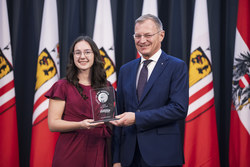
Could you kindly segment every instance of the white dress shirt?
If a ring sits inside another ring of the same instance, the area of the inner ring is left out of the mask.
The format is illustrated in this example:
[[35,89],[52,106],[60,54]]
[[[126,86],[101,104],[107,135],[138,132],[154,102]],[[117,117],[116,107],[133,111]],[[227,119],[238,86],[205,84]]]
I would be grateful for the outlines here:
[[[149,60],[153,60],[148,64],[147,69],[148,67],[148,76],[147,80],[149,79],[154,68],[162,52],[161,48],[160,50],[156,52],[153,56],[149,58]],[[142,56],[141,55],[141,60],[137,73],[136,84],[136,88],[137,88],[139,76],[141,69],[142,69],[144,60],[147,60]]]

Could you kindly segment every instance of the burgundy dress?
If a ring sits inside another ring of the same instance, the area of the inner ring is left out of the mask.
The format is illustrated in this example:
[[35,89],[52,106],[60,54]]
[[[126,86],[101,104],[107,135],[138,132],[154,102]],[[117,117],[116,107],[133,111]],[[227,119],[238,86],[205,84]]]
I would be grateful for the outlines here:
[[[101,125],[101,126],[88,130],[87,129],[77,130],[69,132],[61,132],[56,145],[55,150],[53,161],[53,167],[108,167],[108,156],[107,139],[111,137],[111,132],[110,128],[105,125]],[[81,121],[85,119],[93,119],[91,105],[89,94],[91,86],[87,86],[81,85],[83,88],[83,93],[89,97],[85,101],[75,87],[66,80],[62,79],[55,83],[51,88],[45,95],[48,98],[59,98],[66,101],[65,106],[62,118],[63,120],[74,121]]]

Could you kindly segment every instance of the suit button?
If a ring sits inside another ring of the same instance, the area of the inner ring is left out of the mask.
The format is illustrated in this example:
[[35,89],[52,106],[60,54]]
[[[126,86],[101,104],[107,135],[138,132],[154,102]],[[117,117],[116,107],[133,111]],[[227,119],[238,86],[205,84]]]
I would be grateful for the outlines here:
[[140,112],[139,108],[137,111],[136,109],[136,112]]

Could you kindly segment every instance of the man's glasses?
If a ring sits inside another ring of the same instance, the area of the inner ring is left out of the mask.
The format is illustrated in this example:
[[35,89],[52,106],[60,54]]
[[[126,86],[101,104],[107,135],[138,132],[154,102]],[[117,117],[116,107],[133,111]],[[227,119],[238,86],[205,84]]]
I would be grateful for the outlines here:
[[142,38],[143,37],[147,39],[149,39],[160,32],[161,32],[161,30],[153,34],[143,34],[145,35],[135,34],[133,35],[134,39],[138,40]]
[[84,52],[77,50],[78,51],[74,51],[73,53],[74,57],[75,55],[77,58],[80,57],[83,53],[86,57],[92,55],[93,51],[87,50],[89,51],[84,51]]

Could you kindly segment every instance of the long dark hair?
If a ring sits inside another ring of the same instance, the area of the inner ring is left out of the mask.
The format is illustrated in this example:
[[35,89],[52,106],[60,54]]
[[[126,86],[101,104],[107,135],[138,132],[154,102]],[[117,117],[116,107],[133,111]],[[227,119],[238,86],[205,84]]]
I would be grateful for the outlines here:
[[69,53],[69,61],[66,70],[66,77],[67,81],[74,85],[77,89],[81,95],[85,100],[86,96],[87,95],[83,95],[83,89],[79,84],[79,78],[77,77],[78,75],[79,70],[75,64],[73,54],[75,45],[79,42],[82,41],[86,41],[90,45],[92,50],[94,54],[94,61],[91,72],[91,84],[92,88],[99,88],[107,86],[107,82],[106,75],[104,68],[104,62],[101,56],[98,48],[94,41],[89,37],[87,36],[78,36],[71,46]]

